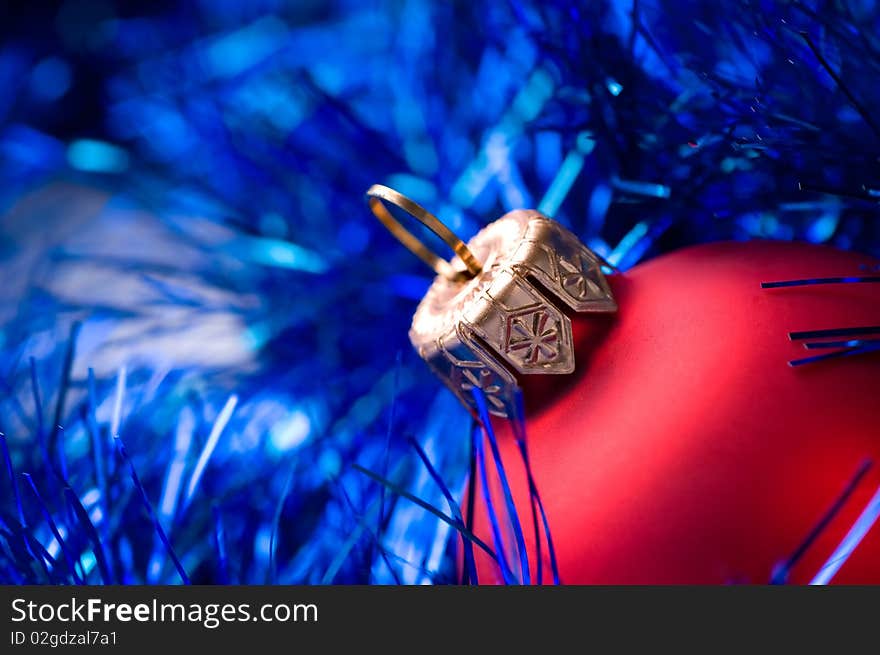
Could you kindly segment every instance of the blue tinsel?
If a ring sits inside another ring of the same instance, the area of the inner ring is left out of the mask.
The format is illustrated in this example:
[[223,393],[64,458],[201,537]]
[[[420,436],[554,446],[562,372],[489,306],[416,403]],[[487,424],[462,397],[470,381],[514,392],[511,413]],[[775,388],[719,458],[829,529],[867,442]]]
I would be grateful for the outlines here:
[[610,262],[625,269],[645,258],[686,244],[723,239],[806,239],[880,255],[880,8],[873,0],[788,2],[743,1],[509,2],[208,1],[185,4],[71,0],[0,10],[0,208],[3,212],[0,362],[4,472],[0,477],[0,582],[452,582],[461,515],[450,499],[460,499],[470,457],[471,419],[428,373],[406,342],[408,319],[431,278],[368,214],[362,193],[373,182],[387,183],[427,206],[465,238],[508,209],[534,206],[564,222]]

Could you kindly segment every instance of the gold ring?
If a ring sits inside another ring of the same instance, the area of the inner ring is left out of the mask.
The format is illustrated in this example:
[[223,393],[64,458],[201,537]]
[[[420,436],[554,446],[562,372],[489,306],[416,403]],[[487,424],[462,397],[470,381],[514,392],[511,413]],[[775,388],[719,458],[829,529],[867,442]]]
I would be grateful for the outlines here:
[[[399,241],[429,266],[437,273],[452,281],[459,281],[477,276],[483,267],[467,247],[465,243],[438,219],[418,204],[394,190],[383,185],[375,184],[366,192],[372,212]],[[447,261],[436,254],[398,222],[385,207],[384,202],[391,203],[411,215],[445,242],[463,262],[467,271],[458,271]]]

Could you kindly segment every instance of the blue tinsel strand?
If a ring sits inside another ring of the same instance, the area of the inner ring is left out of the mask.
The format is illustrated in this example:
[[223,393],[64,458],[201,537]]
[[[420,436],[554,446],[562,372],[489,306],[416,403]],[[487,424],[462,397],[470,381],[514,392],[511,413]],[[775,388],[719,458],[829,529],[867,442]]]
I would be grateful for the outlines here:
[[[183,5],[66,0],[28,8],[0,7],[0,197],[4,286],[0,294],[2,429],[10,455],[0,479],[0,580],[14,582],[342,582],[454,582],[454,549],[460,546],[446,496],[460,499],[470,455],[470,419],[422,366],[405,339],[410,316],[431,278],[368,214],[361,195],[372,182],[387,183],[427,206],[465,238],[510,208],[539,207],[578,233],[593,249],[621,268],[682,245],[721,239],[805,239],[880,255],[880,115],[880,7],[872,0],[845,2],[564,2],[200,2]],[[406,494],[440,510],[447,522],[407,499]],[[355,463],[389,484],[362,474]]]

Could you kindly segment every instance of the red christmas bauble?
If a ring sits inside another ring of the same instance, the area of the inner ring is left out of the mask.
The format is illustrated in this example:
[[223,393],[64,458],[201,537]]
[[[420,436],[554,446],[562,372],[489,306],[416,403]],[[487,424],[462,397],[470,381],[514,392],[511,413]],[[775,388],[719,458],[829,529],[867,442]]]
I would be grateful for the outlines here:
[[[879,263],[863,255],[799,243],[749,242],[702,245],[662,256],[609,279],[620,309],[616,314],[573,318],[577,371],[570,376],[522,376],[531,467],[548,517],[562,583],[768,583],[778,565],[791,557],[843,492],[866,458],[876,461],[789,571],[788,582],[809,583],[844,538],[880,486],[880,353],[861,354],[792,367],[788,362],[830,350],[805,350],[803,340],[788,338],[791,332],[880,325],[880,284],[832,284],[762,289],[761,282],[865,274]],[[494,420],[502,457],[523,528],[533,581],[537,571],[527,481],[510,422]],[[880,526],[872,528],[832,579],[840,583],[880,583]],[[482,494],[477,492],[473,531],[488,544],[494,543]],[[480,583],[502,581],[499,567],[477,548],[476,557]],[[542,543],[543,580],[550,581],[548,548]],[[492,486],[493,505],[502,505],[499,489]]]

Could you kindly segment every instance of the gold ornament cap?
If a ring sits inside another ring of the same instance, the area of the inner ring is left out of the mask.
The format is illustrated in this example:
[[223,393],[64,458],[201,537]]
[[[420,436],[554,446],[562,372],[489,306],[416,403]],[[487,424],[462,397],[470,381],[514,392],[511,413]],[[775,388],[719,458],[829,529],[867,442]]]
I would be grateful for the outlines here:
[[[572,373],[575,368],[570,312],[616,312],[617,306],[602,270],[603,261],[561,224],[533,210],[513,210],[482,229],[465,245],[426,210],[386,187],[376,185],[367,192],[374,213],[409,248],[414,244],[431,253],[387,213],[380,201],[392,202],[412,214],[452,246],[457,255],[448,263],[436,256],[429,261],[438,274],[414,314],[409,336],[414,347],[432,370],[468,408],[475,409],[474,388],[482,389],[490,413],[503,417],[513,417],[519,375]],[[440,224],[452,239],[434,229]],[[430,259],[417,252],[426,263]]]

